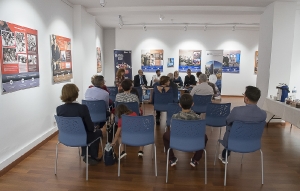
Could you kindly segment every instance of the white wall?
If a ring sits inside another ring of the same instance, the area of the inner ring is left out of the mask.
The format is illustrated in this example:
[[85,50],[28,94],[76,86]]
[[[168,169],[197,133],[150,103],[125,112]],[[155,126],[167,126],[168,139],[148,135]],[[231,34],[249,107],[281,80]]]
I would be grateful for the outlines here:
[[[132,50],[132,54],[133,76],[137,74],[137,70],[141,68],[140,59],[142,49],[164,49],[164,68],[163,75],[178,70],[178,65],[179,49],[198,49],[202,50],[202,73],[204,70],[205,64],[204,55],[207,50],[241,50],[241,66],[239,74],[223,74],[222,86],[222,95],[241,95],[244,91],[245,86],[250,85],[256,85],[256,76],[254,73],[254,55],[256,50],[258,50],[258,41],[259,31],[254,29],[233,31],[230,29],[223,29],[217,28],[204,31],[200,29],[194,29],[188,28],[187,31],[175,29],[156,29],[148,27],[147,31],[142,30],[142,28],[132,28],[128,29],[124,28],[120,29],[116,29],[116,49]],[[167,68],[167,58],[175,58],[175,64],[174,68]],[[145,73],[148,81],[150,83],[151,78],[154,73]],[[114,74],[114,71],[109,70],[105,72],[105,76]],[[181,72],[179,76],[183,77],[187,74]]]
[[300,10],[297,10],[296,13],[295,27],[294,36],[293,52],[291,70],[290,81],[289,85],[290,89],[291,92],[294,86],[297,88],[297,98],[300,99],[300,74],[299,76],[300,68],[300,27]]
[[0,15],[0,19],[9,22],[30,28],[38,30],[39,65],[40,67],[40,87],[19,91],[4,95],[0,95],[0,119],[1,123],[0,134],[0,170],[8,165],[38,144],[55,132],[57,129],[54,125],[54,119],[53,115],[56,114],[56,107],[62,103],[60,97],[62,86],[67,83],[62,83],[53,85],[52,80],[50,39],[50,35],[54,34],[70,38],[72,43],[73,79],[71,81],[79,87],[81,96],[90,84],[90,77],[97,72],[96,59],[96,51],[95,46],[97,42],[102,46],[103,33],[101,27],[95,25],[95,18],[86,12],[82,6],[77,6],[71,7],[60,0],[13,0],[1,0],[0,3],[1,10]]
[[59,95],[63,84],[52,85],[52,75],[50,59],[50,35],[54,34],[67,37],[72,38],[72,8],[59,0],[54,0],[50,1],[44,0],[39,1],[31,0],[1,0],[0,5],[1,9],[0,16],[2,20],[30,28],[37,29],[38,31],[39,64],[40,68],[40,87],[20,91],[4,95],[0,95],[0,119],[1,123],[0,134],[0,170],[9,164],[53,133],[57,130],[53,123],[56,106],[60,104]]

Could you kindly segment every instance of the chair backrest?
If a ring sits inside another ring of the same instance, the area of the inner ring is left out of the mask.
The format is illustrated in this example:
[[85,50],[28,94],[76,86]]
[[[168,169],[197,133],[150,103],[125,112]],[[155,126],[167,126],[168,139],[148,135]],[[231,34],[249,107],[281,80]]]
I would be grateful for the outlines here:
[[[116,107],[116,109],[118,105],[123,104],[127,106],[128,108],[129,109],[134,112],[138,115],[139,115],[139,106],[138,102],[115,102]],[[115,119],[116,124],[118,121],[118,117],[116,112]]]
[[248,122],[234,121],[233,124],[230,129],[230,132],[228,140],[228,149],[235,152],[246,153],[253,152],[259,150],[261,147],[261,139],[265,124],[265,121],[259,122]]
[[173,103],[173,92],[171,88],[165,93],[161,93],[156,89],[158,88],[154,88],[154,110],[159,111],[167,111],[168,105],[168,103]]
[[82,104],[87,106],[91,117],[92,122],[97,123],[101,122],[105,122],[106,120],[106,112],[107,108],[106,103],[104,100],[82,100]]
[[114,103],[115,101],[116,96],[118,93],[118,87],[112,86],[107,86],[107,88],[109,92],[109,97]]
[[201,150],[205,148],[205,133],[206,127],[205,120],[188,120],[172,119],[171,122],[170,146],[170,148],[171,148],[182,151],[191,152]]
[[136,146],[143,146],[151,144],[155,143],[154,142],[154,125],[155,127],[154,121],[154,117],[153,115],[145,116],[134,116],[122,115],[122,143],[127,145]]
[[208,103],[206,111],[206,116],[205,121],[206,119],[206,125],[212,126],[215,127],[221,127],[226,126],[226,119],[230,112],[231,103],[224,103],[220,104],[216,103]]
[[193,96],[194,106],[192,108],[193,111],[197,113],[204,113],[206,112],[207,104],[210,103],[211,103],[212,97],[212,95],[195,95]]
[[139,102],[142,103],[143,101],[143,92],[142,87],[134,87],[137,91],[139,95],[138,98],[139,96]]
[[167,110],[167,119],[166,123],[168,127],[169,125],[170,127],[171,119],[173,115],[174,114],[178,113],[182,110],[178,103],[168,103]]
[[54,118],[55,117],[57,124],[59,132],[58,137],[59,142],[67,146],[73,147],[86,146],[87,144],[87,136],[84,124],[81,117],[68,117],[56,116],[55,114]]

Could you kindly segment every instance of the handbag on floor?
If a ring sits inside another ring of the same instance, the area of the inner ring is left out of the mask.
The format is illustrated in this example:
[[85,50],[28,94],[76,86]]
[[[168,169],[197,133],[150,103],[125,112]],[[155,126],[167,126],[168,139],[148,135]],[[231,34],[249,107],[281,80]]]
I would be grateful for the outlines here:
[[104,162],[106,166],[114,165],[115,163],[116,161],[117,163],[117,157],[115,153],[114,154],[114,150],[110,143],[107,143],[105,147],[104,154]]

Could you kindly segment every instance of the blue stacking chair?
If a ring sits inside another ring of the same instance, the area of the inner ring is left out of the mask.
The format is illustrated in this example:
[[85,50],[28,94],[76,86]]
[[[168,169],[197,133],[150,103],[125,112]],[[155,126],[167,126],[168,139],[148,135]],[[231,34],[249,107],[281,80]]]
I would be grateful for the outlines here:
[[[118,105],[123,104],[127,106],[130,110],[134,112],[138,115],[139,115],[139,106],[138,102],[115,102],[116,109]],[[114,121],[115,125],[118,124],[118,119],[119,119],[116,113],[115,112]],[[115,133],[113,128],[113,130],[113,137],[114,139],[114,135]]]
[[[153,115],[145,116],[132,116],[122,115],[122,142],[119,146],[119,157],[120,159],[120,149],[122,144],[133,146],[145,146],[151,144],[153,145],[155,161],[155,176],[157,176],[157,165],[156,152],[156,148],[154,140],[154,117]],[[118,165],[118,176],[120,176],[120,161],[119,159]]]
[[[107,122],[106,112],[107,110],[106,102],[103,100],[82,100],[82,104],[87,106],[90,113],[91,119],[93,123]],[[108,131],[107,133],[107,143],[108,141]]]
[[167,110],[167,118],[166,123],[167,125],[165,129],[166,132],[166,128],[169,127],[170,127],[171,121],[171,119],[173,115],[174,114],[178,113],[182,110],[178,103],[168,103]]
[[205,143],[205,133],[206,127],[205,120],[188,120],[172,119],[171,124],[170,145],[170,147],[167,152],[167,156],[166,177],[166,184],[168,180],[169,153],[170,149],[174,149],[186,152],[192,152],[200,150],[204,150],[205,156],[205,184],[207,184],[207,171]]
[[133,87],[138,91],[139,97],[139,102],[143,104],[142,105],[143,111],[145,111],[144,104],[143,95],[143,91],[142,87]]
[[168,103],[173,103],[173,93],[171,89],[168,92],[164,93],[160,93],[156,88],[154,91],[154,116],[156,111],[166,112],[168,109]]
[[211,103],[212,97],[212,95],[194,95],[193,98],[194,104],[192,108],[193,111],[198,114],[203,113],[205,113],[207,108],[207,104],[210,103]]
[[114,103],[115,101],[116,96],[118,93],[118,87],[112,86],[107,86],[107,88],[109,92],[109,97]]
[[[225,103],[221,104],[215,103],[208,103],[206,113],[206,119],[205,117],[206,124],[207,126],[216,127],[220,129],[219,140],[221,137],[221,127],[226,126],[226,119],[230,112],[231,103]],[[217,151],[215,154],[215,162],[216,160]],[[219,143],[220,144],[217,140],[217,142],[216,149]],[[215,163],[214,164],[215,166]]]
[[66,117],[56,116],[55,114],[54,118],[55,117],[57,124],[59,132],[58,137],[58,142],[56,145],[56,149],[55,170],[55,175],[57,174],[57,170],[58,150],[58,144],[62,143],[66,146],[71,147],[86,147],[86,180],[88,180],[88,147],[97,140],[100,139],[101,147],[102,151],[104,150],[103,149],[101,137],[96,138],[95,140],[89,143],[87,143],[87,134],[82,120],[81,117]]
[[[261,156],[261,165],[262,185],[264,180],[263,171],[263,153],[261,149],[261,139],[263,132],[265,124],[265,121],[255,123],[251,122],[247,122],[235,121],[230,129],[230,134],[229,134],[227,147],[225,147],[226,151],[225,173],[224,178],[224,186],[226,186],[226,175],[227,171],[228,155],[228,150],[233,151],[231,152],[245,153],[256,152],[254,151],[260,150]],[[223,140],[219,140],[219,141],[224,147],[226,144]],[[241,162],[242,164],[243,154],[242,156]]]

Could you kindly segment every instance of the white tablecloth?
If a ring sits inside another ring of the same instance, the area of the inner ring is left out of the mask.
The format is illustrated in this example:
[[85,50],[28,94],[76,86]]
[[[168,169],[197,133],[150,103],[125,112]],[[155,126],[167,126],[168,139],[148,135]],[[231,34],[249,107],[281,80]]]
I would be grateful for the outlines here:
[[268,112],[280,117],[282,120],[286,121],[299,128],[300,128],[300,109],[293,107],[282,102],[271,100],[273,99],[267,98],[266,98],[264,103],[263,105],[263,109]]

